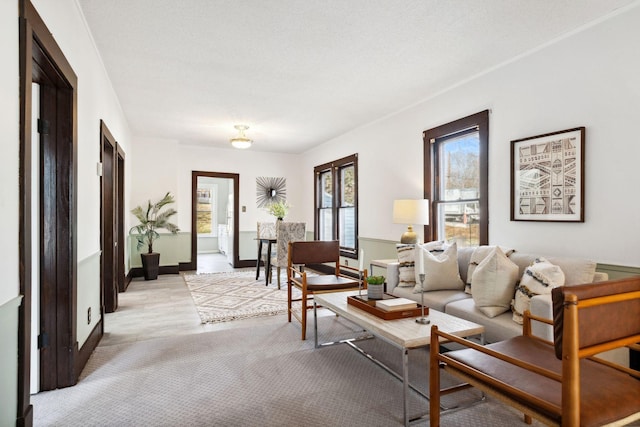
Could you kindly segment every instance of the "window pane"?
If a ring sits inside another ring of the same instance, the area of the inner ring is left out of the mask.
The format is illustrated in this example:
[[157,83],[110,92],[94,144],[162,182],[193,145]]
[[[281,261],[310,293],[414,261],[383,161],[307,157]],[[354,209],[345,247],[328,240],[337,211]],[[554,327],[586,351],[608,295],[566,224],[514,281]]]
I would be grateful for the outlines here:
[[332,209],[321,209],[319,215],[319,222],[320,220],[319,229],[319,240],[334,240],[333,232]]
[[320,183],[321,194],[320,207],[323,208],[331,208],[333,203],[333,186],[331,173],[332,172],[328,171],[321,174]]
[[356,245],[355,209],[354,207],[348,207],[339,209],[339,225],[340,233],[339,240],[342,247],[355,249]]
[[354,166],[350,165],[340,169],[340,175],[341,193],[340,202],[341,206],[355,206],[355,183]]
[[479,221],[480,217],[479,210],[479,201],[474,202],[456,203],[443,203],[438,205],[438,225],[439,223],[438,237],[448,241],[455,241],[459,247],[476,246],[480,245],[479,238]]
[[212,234],[212,196],[210,188],[197,188],[197,234]]
[[480,177],[479,150],[480,143],[479,140],[479,134],[476,130],[475,132],[452,138],[443,142],[440,146],[441,153],[440,157],[440,169],[441,173],[440,186],[440,199],[446,201],[479,199]]

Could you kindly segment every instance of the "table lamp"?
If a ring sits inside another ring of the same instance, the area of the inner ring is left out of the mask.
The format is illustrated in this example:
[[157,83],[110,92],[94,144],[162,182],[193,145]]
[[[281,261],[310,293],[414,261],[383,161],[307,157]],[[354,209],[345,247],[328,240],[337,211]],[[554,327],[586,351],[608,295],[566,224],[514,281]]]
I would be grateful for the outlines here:
[[413,230],[413,224],[429,225],[429,202],[427,199],[409,200],[403,199],[405,200],[395,200],[393,207],[393,222],[399,224],[407,224],[408,226],[407,230],[401,237],[401,243],[406,244],[414,244],[418,242],[418,236]]

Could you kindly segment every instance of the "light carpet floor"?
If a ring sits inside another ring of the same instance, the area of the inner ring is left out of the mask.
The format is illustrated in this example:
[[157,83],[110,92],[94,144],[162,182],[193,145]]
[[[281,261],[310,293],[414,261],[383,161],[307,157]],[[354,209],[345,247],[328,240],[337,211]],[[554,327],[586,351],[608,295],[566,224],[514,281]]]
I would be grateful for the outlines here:
[[[402,383],[345,345],[314,349],[312,338],[301,342],[299,324],[286,322],[286,316],[281,316],[283,321],[259,326],[156,339],[96,348],[76,386],[32,395],[35,426],[390,426],[402,425]],[[484,403],[443,415],[442,426],[523,426],[521,415],[509,408],[489,400]],[[358,332],[355,326],[336,316],[327,315],[318,318],[323,341],[351,336]],[[428,383],[427,350],[410,351],[411,381],[425,390]],[[401,351],[373,338],[362,342],[370,352],[395,367],[399,367]],[[424,413],[428,407],[428,401],[411,391],[410,414]],[[448,399],[466,399],[455,395]],[[429,425],[426,420],[416,425]],[[463,393],[478,393],[474,390]]]
[[[204,274],[184,274],[183,277],[195,303],[197,310],[203,324],[220,322],[286,313],[287,309],[287,289],[285,285],[278,289],[275,276],[270,286],[265,286],[265,280],[255,280],[255,269],[236,272],[228,272]],[[294,289],[294,299],[299,293],[298,289]]]

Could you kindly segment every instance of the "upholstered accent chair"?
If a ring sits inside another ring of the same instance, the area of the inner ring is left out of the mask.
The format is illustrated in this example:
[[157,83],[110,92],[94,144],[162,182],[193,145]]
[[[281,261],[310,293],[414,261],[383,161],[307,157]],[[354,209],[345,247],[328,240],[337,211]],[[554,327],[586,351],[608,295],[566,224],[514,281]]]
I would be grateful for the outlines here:
[[257,238],[276,239],[276,222],[257,222]]
[[[291,322],[292,316],[301,322],[302,340],[306,340],[307,314],[308,309],[313,308],[309,301],[313,295],[317,293],[355,290],[359,289],[360,281],[358,269],[340,264],[340,249],[338,241],[308,241],[304,242],[289,242],[287,275],[288,289],[288,322]],[[334,274],[309,276],[304,266],[314,264],[324,264],[331,263],[335,265]],[[301,291],[301,297],[294,300],[292,290],[294,286]],[[367,271],[364,270],[362,278],[362,285],[365,290],[367,286]],[[296,312],[293,306],[293,302],[301,302],[300,314]],[[348,276],[341,273],[341,269],[351,271],[352,275]]]
[[291,222],[277,221],[276,226],[276,253],[272,256],[268,272],[269,278],[269,282],[271,282],[272,266],[275,266],[277,271],[277,280],[278,290],[281,286],[280,274],[282,268],[287,268],[289,242],[304,241],[306,237],[306,223],[302,222]]
[[[532,316],[528,310],[524,314],[523,335],[484,346],[441,332],[434,324],[431,333],[430,372],[430,426],[438,426],[440,419],[440,396],[472,385],[523,412],[528,424],[533,417],[548,425],[577,426],[625,425],[640,418],[640,372],[593,356],[599,353],[621,347],[635,347],[640,340],[640,277],[575,286],[562,286],[552,290],[553,320]],[[546,341],[531,334],[531,321],[552,324],[554,328],[554,342]],[[464,380],[466,384],[440,390],[440,369]],[[441,341],[452,341],[466,348],[445,352],[440,351]]]

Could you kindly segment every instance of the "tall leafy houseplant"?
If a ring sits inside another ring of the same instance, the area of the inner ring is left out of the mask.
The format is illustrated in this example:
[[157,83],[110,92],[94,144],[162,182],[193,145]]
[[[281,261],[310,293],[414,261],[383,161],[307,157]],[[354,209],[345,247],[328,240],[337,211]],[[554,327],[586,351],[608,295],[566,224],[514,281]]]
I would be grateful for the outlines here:
[[157,279],[159,268],[159,262],[160,254],[153,252],[153,244],[160,236],[157,229],[165,229],[175,235],[179,230],[178,226],[170,222],[168,219],[178,212],[172,208],[161,209],[175,201],[173,197],[168,191],[165,196],[157,202],[152,204],[149,199],[146,209],[141,206],[134,208],[131,212],[135,215],[140,223],[130,229],[130,234],[136,238],[138,251],[146,245],[148,250],[148,253],[141,253],[144,275],[146,280],[152,280]]

